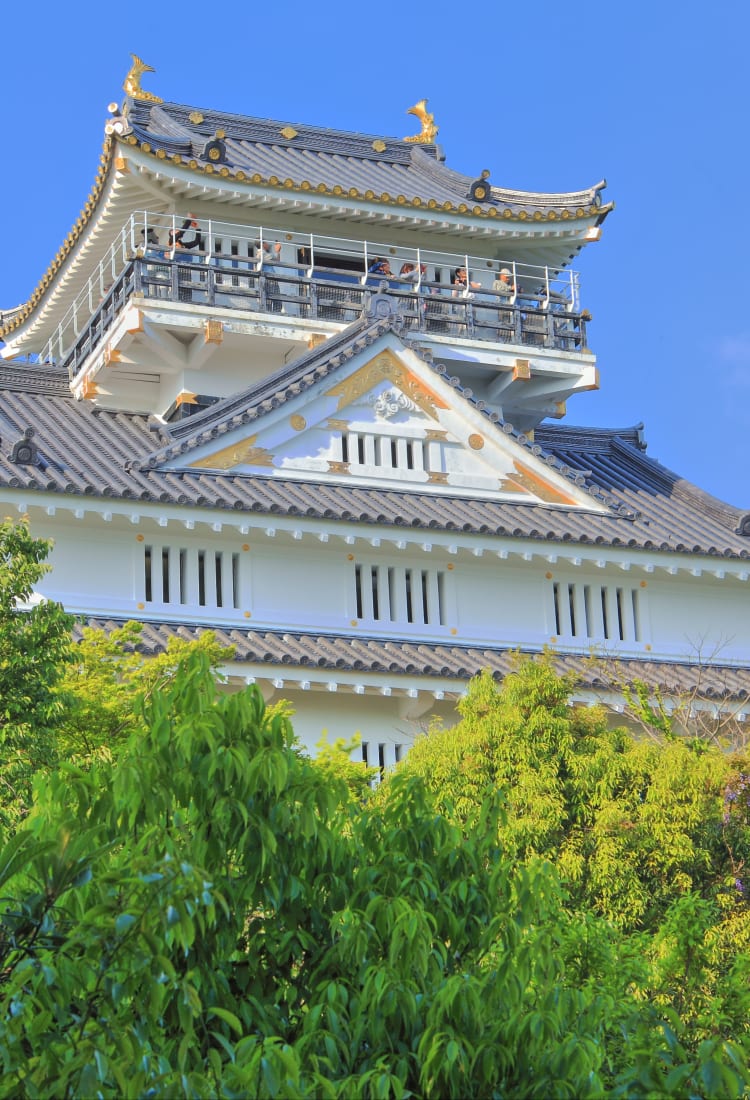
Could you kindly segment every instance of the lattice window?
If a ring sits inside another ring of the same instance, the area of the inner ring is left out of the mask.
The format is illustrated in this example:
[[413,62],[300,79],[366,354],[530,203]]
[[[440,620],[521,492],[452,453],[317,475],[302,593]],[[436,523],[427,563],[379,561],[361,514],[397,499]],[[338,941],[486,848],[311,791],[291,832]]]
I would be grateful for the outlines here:
[[371,433],[343,432],[341,439],[342,461],[349,463],[351,469],[361,466],[369,466],[387,470],[419,471],[428,469],[429,464],[427,450],[422,439],[402,436]]
[[210,549],[182,548],[160,545],[145,545],[143,558],[145,602],[156,604],[238,609],[240,605],[240,554]]
[[356,564],[354,577],[357,618],[381,622],[436,626],[444,626],[446,622],[446,575],[442,570],[368,564]]
[[381,776],[387,768],[397,764],[405,757],[408,747],[403,744],[394,744],[361,742],[361,757],[364,764],[371,767],[377,767]]
[[552,601],[556,635],[606,641],[626,641],[639,642],[643,640],[641,593],[638,587],[623,587],[606,584],[598,584],[555,582],[552,586]]

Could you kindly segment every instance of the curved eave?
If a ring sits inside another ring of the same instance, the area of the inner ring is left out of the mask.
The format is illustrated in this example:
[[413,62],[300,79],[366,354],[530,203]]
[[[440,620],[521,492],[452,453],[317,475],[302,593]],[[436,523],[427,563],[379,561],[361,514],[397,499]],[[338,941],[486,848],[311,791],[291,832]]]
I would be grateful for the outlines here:
[[[535,247],[543,251],[537,262],[565,266],[572,252],[583,246],[615,205],[591,201],[588,205],[533,212],[489,205],[441,202],[431,197],[395,195],[333,186],[307,179],[280,179],[206,163],[141,142],[132,134],[124,138],[106,138],[96,179],[82,212],[27,302],[14,310],[0,331],[7,344],[5,357],[32,349],[37,350],[51,335],[119,231],[134,211],[164,204],[166,209],[178,208],[181,201],[209,206],[213,204],[278,211],[280,216],[335,218],[360,226],[381,224],[385,232],[395,229],[449,233],[455,238],[450,251],[458,251],[456,237],[471,238],[473,249],[484,252],[478,242],[507,239],[511,246]],[[600,185],[586,194],[593,199]]]
[[561,213],[566,208],[570,214],[589,205],[601,205],[600,193],[607,183],[603,180],[585,189],[562,193],[546,193],[516,190],[484,184],[487,195],[464,202],[478,181],[445,165],[440,146],[406,139],[324,129],[297,122],[291,123],[209,111],[171,102],[154,104],[141,101],[131,103],[127,116],[132,127],[130,142],[154,150],[157,154],[217,170],[224,166],[230,176],[240,171],[248,177],[277,178],[299,183],[305,178],[315,189],[321,181],[329,191],[340,183],[337,193],[366,192],[369,187],[377,200],[385,190],[391,192],[386,201],[398,200],[400,190],[405,203],[427,204],[431,196],[438,205],[488,213],[492,206],[510,207],[512,215],[522,208],[530,218],[536,211]]
[[69,309],[73,299],[86,283],[96,265],[111,247],[113,226],[120,229],[128,214],[139,204],[123,203],[121,194],[126,178],[117,150],[116,140],[109,135],[105,140],[96,179],[82,211],[28,300],[11,312],[5,312],[5,323],[0,329],[0,336],[8,343],[2,354],[8,357],[43,342]]
[[41,302],[49,293],[51,286],[62,269],[66,267],[71,256],[78,248],[105,191],[112,164],[115,141],[111,136],[106,136],[104,143],[98,171],[92,188],[81,212],[44,274],[27,301],[14,309],[5,313],[11,315],[4,325],[0,327],[0,337],[7,338],[8,334],[23,325],[35,311]]
[[[282,193],[294,193],[323,208],[344,207],[353,202],[417,213],[420,223],[429,217],[458,216],[457,224],[468,229],[476,223],[512,221],[533,224],[541,222],[570,221],[600,224],[613,207],[613,203],[601,204],[597,198],[603,182],[587,191],[561,195],[546,195],[523,192],[506,192],[493,188],[493,193],[499,197],[506,194],[516,202],[522,199],[531,209],[515,210],[511,204],[442,201],[428,194],[412,196],[348,187],[310,178],[281,178],[223,164],[218,165],[179,153],[172,152],[152,141],[143,141],[131,133],[124,142],[171,169],[182,168],[199,175],[213,187],[223,191],[234,185]],[[464,177],[440,167],[439,171],[464,182]]]

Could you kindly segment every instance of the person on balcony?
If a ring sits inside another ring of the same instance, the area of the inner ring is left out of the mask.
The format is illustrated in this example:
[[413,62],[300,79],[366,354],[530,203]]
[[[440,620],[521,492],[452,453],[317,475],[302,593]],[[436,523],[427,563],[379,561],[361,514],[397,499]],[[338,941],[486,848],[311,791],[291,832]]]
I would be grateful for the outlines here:
[[426,264],[419,264],[419,270],[414,263],[408,261],[402,264],[399,273],[398,279],[415,284],[426,276]]
[[468,280],[467,271],[465,267],[460,267],[455,270],[452,282],[454,287],[453,294],[454,297],[459,296],[465,291],[481,289],[481,283]]
[[[509,303],[515,292],[515,285],[512,281],[511,271],[507,268],[502,268],[492,285],[493,292],[500,298],[503,303]],[[498,320],[499,324],[498,337],[502,340],[510,340],[513,333],[513,310],[500,308],[498,312]]]
[[[176,259],[191,261],[200,257],[177,255],[178,251],[189,251],[195,248],[199,252],[204,252],[204,239],[199,227],[199,223],[191,213],[183,222],[180,228],[169,233],[169,247],[175,251]],[[194,230],[193,238],[186,237],[186,233],[190,229]]]
[[368,274],[380,276],[384,278],[388,278],[392,277],[389,261],[378,257],[375,257],[368,270]]
[[260,241],[255,244],[255,257],[258,271],[266,276],[266,298],[269,309],[273,312],[284,312],[284,304],[281,299],[282,287],[278,279],[272,279],[267,277],[275,273],[274,262],[280,262],[282,246],[278,240],[272,245],[264,241],[261,246]]

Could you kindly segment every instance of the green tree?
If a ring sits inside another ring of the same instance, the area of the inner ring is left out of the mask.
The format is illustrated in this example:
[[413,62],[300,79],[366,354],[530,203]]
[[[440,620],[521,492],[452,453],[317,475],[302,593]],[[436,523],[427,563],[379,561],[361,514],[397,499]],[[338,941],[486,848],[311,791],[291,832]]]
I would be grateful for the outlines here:
[[423,777],[442,807],[451,806],[459,821],[495,789],[505,793],[508,814],[500,832],[501,843],[511,846],[522,860],[538,855],[553,861],[575,900],[624,928],[649,927],[662,916],[678,895],[695,889],[738,897],[721,828],[724,794],[736,764],[722,753],[675,737],[663,743],[637,738],[624,729],[611,729],[604,709],[573,707],[569,698],[575,682],[555,674],[550,656],[522,663],[498,686],[488,672],[474,680],[459,706],[461,721],[450,730],[435,729],[416,743],[402,769]]
[[58,683],[63,715],[58,737],[60,755],[65,758],[87,759],[100,751],[114,752],[141,723],[140,699],[167,685],[190,653],[205,653],[216,677],[219,664],[233,657],[233,647],[221,647],[212,631],[205,631],[196,639],[170,638],[164,650],[156,655],[145,655],[142,643],[143,624],[136,622],[129,622],[108,632],[84,625]]
[[[696,1055],[700,1044],[731,1036],[749,1038],[750,914],[745,870],[750,853],[750,778],[745,758],[726,754],[700,740],[680,738],[668,727],[661,742],[608,727],[608,715],[599,708],[574,708],[569,700],[573,681],[555,674],[550,657],[520,663],[515,673],[498,686],[488,672],[474,681],[460,707],[462,720],[450,730],[435,729],[417,743],[400,769],[406,774],[420,775],[433,792],[440,808],[465,827],[478,806],[496,790],[505,797],[507,813],[499,825],[498,840],[527,864],[544,857],[553,863],[561,877],[572,909],[607,919],[622,930],[621,949],[639,952],[648,965],[633,984],[639,993],[671,1013],[675,1031]],[[387,783],[378,797],[388,797]]]
[[610,922],[571,911],[552,866],[531,855],[524,863],[497,843],[506,821],[497,791],[457,822],[439,810],[421,779],[405,772],[389,782],[387,796],[361,801],[344,778],[316,767],[295,749],[293,729],[284,714],[270,714],[254,687],[233,695],[218,692],[207,654],[192,654],[171,680],[144,698],[141,723],[114,758],[98,756],[82,766],[66,761],[39,780],[36,804],[26,824],[0,854],[0,1096],[59,1096],[506,1097],[684,1096],[741,1094],[749,1081],[742,1049],[718,1037],[694,1051],[686,1048],[637,989],[647,962]]
[[64,712],[64,705],[57,689],[65,665],[71,658],[71,619],[58,604],[38,597],[35,588],[50,567],[46,562],[51,543],[32,537],[27,522],[5,519],[0,525],[0,833],[22,818],[28,809],[33,776],[40,769],[52,766],[57,758],[57,734]]

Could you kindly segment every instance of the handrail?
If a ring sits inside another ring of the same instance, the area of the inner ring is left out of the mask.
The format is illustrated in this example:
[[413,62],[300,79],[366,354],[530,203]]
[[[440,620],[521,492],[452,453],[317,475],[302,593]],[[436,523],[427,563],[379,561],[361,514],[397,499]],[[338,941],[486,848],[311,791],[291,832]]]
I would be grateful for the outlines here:
[[545,287],[533,293],[516,292],[512,301],[506,296],[483,290],[453,297],[453,287],[425,279],[418,288],[405,280],[385,280],[370,274],[364,286],[356,273],[320,267],[310,279],[303,267],[273,261],[238,270],[232,258],[207,265],[184,259],[167,259],[162,255],[149,254],[130,260],[60,361],[73,382],[135,294],[151,301],[179,303],[276,315],[280,321],[282,317],[349,323],[361,317],[372,294],[380,291],[384,281],[388,293],[394,296],[405,329],[433,336],[502,342],[575,351],[586,347],[585,315],[571,309],[566,298],[545,299]]
[[197,233],[204,247],[188,245],[191,258],[208,266],[229,262],[238,272],[261,269],[269,263],[265,248],[279,243],[282,263],[272,265],[305,270],[307,280],[313,280],[329,258],[337,257],[357,272],[362,286],[368,283],[368,273],[375,256],[395,260],[391,278],[397,278],[401,266],[412,262],[418,274],[416,288],[431,283],[450,288],[456,268],[466,267],[468,284],[479,282],[483,293],[491,293],[491,283],[505,266],[511,271],[513,292],[510,304],[515,306],[517,298],[543,290],[548,305],[552,297],[567,302],[572,313],[580,312],[580,282],[578,272],[520,263],[512,259],[478,257],[404,245],[391,245],[264,226],[251,226],[198,218],[198,230],[182,231],[184,218],[176,214],[161,214],[145,211],[134,212],[123,226],[47,342],[39,357],[43,361],[61,362],[98,309],[100,303],[130,261],[149,252],[162,254],[165,260],[180,259],[179,234]]

